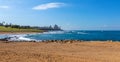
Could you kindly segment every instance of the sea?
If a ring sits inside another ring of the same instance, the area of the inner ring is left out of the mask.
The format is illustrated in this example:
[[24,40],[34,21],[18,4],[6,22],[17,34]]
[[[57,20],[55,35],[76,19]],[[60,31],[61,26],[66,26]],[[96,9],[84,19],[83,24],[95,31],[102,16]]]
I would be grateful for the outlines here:
[[38,41],[47,40],[78,40],[93,41],[104,41],[109,40],[116,41],[120,41],[120,31],[100,31],[90,30],[92,31],[86,30],[66,30],[64,31],[52,31],[40,33],[30,34],[5,34],[7,35],[3,34],[5,35],[0,35],[0,39],[2,39],[8,37],[12,37],[8,40],[13,41],[22,41],[20,40],[25,41],[29,41],[34,40]]

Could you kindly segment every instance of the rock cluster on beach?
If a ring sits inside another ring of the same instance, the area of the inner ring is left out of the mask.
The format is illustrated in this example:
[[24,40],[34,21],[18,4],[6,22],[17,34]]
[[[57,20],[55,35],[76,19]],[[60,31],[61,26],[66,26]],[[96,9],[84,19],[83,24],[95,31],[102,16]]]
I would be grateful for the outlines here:
[[70,43],[77,42],[81,42],[81,40],[45,40],[41,42],[50,43]]

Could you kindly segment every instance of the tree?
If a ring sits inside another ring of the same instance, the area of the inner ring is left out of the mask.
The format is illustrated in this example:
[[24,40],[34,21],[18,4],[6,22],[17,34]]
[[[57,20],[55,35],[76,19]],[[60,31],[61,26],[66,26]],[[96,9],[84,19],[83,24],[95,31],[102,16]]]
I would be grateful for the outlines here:
[[3,26],[2,22],[1,24],[0,22],[0,26]]
[[61,30],[61,28],[57,25],[55,23],[54,28],[54,30]]
[[53,30],[53,28],[50,24],[49,29],[52,30]]
[[18,25],[13,25],[10,27],[15,28],[20,28],[20,26]]
[[3,21],[2,24],[5,25],[5,21]]

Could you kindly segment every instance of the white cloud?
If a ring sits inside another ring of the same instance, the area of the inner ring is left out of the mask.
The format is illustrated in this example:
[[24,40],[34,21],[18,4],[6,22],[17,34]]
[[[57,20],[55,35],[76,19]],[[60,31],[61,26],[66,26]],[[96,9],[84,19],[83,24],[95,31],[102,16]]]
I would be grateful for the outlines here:
[[49,3],[45,4],[42,4],[34,7],[31,9],[38,10],[46,10],[52,8],[58,8],[64,5],[64,3]]
[[8,6],[0,6],[0,9],[8,9],[10,7]]

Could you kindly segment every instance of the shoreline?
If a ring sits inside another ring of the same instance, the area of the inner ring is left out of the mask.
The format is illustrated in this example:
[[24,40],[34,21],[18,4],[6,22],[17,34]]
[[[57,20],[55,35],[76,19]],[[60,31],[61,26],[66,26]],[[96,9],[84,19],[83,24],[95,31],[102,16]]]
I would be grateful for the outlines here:
[[94,40],[89,41],[81,40],[43,40],[37,41],[33,40],[29,41],[23,41],[25,40],[21,41],[13,41],[15,40],[10,41],[6,39],[0,39],[0,42],[10,43],[15,42],[20,42],[18,43],[25,42],[29,42],[42,43],[63,43],[61,44],[68,43],[74,43],[87,42],[120,42],[120,41],[114,41],[110,40],[102,41],[98,40],[94,41],[96,40],[92,41]]
[[[26,40],[28,41],[22,40],[23,41],[19,40],[21,41],[16,41],[16,40],[14,41],[14,40],[10,41],[11,43],[13,41],[19,42],[59,42],[60,41],[64,43],[65,42],[70,42],[71,43],[75,41],[78,42],[76,41],[81,42],[100,42],[98,41],[103,42],[120,42],[120,40],[29,40],[31,41]],[[31,34],[44,33],[42,32],[0,32],[0,35],[12,35],[17,34],[15,35],[25,34]],[[7,40],[8,42],[11,37],[5,37],[7,38],[0,39],[0,40],[5,41]],[[15,37],[16,37],[17,36],[15,36]]]

